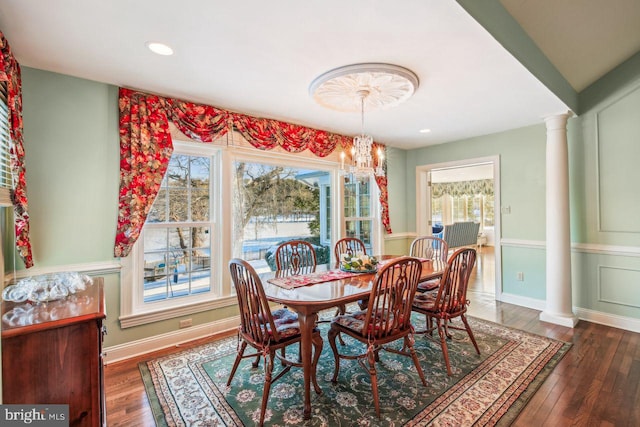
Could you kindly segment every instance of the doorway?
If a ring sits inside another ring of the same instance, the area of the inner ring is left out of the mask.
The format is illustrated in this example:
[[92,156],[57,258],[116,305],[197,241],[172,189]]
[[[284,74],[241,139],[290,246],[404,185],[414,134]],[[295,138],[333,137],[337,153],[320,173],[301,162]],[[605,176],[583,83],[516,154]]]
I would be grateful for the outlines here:
[[476,274],[477,278],[472,287],[477,291],[490,295],[500,301],[501,289],[500,209],[499,156],[492,156],[458,161],[418,166],[416,170],[416,231],[418,235],[428,235],[439,232],[443,225],[456,222],[471,221],[480,223]]

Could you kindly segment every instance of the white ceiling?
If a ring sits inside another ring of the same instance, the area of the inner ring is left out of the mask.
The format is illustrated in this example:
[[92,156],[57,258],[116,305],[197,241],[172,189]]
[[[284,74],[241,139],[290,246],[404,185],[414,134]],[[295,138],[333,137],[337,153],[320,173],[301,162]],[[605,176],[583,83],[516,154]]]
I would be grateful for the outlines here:
[[[390,110],[369,112],[365,117],[365,129],[375,140],[392,146],[410,149],[540,123],[544,116],[567,111],[568,107],[538,81],[454,1],[430,0],[405,0],[398,2],[383,0],[327,0],[320,2],[246,0],[237,2],[148,0],[129,1],[125,0],[1,0],[0,5],[0,25],[21,65],[47,70],[204,103],[257,116],[272,118],[349,135],[360,132],[359,114],[336,112],[316,105],[308,93],[308,87],[315,77],[336,67],[363,62],[393,63],[411,69],[420,78],[420,85],[413,98]],[[161,41],[173,47],[175,55],[167,57],[157,56],[144,47],[147,41]],[[431,134],[418,133],[422,128],[431,128]]]

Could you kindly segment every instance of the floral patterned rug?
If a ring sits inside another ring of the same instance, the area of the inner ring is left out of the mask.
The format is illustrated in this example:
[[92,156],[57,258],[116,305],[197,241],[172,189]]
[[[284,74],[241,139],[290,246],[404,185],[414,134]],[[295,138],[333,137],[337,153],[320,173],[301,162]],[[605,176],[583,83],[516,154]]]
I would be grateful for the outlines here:
[[[427,388],[422,385],[410,358],[381,351],[378,376],[382,420],[376,417],[368,374],[356,361],[342,360],[338,384],[330,383],[334,367],[333,355],[326,339],[318,368],[318,379],[324,394],[312,394],[312,418],[303,422],[302,370],[295,368],[272,386],[265,421],[268,426],[304,425],[309,426],[489,426],[510,424],[569,348],[570,344],[473,318],[468,318],[482,354],[477,355],[465,332],[455,331],[449,346],[453,376],[448,378],[440,346],[423,336],[416,335],[416,349],[428,383]],[[253,426],[258,418],[264,378],[262,364],[253,370],[251,358],[242,361],[230,387],[225,386],[236,354],[237,338],[232,337],[142,363],[140,368],[157,426]],[[345,336],[346,345],[340,351],[361,350],[356,342]],[[414,324],[418,330],[424,326],[424,318],[414,314]],[[326,323],[320,325],[324,338],[328,327]],[[297,349],[293,345],[288,351],[295,358]],[[274,374],[280,367],[276,364]]]

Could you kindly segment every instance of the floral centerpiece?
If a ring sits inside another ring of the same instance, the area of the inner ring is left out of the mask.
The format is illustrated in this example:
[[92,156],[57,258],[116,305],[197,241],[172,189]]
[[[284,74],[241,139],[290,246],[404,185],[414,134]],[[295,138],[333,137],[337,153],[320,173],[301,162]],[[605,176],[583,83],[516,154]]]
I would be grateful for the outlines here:
[[378,261],[375,257],[366,255],[360,252],[355,255],[342,254],[340,262],[340,268],[345,271],[358,272],[375,272]]

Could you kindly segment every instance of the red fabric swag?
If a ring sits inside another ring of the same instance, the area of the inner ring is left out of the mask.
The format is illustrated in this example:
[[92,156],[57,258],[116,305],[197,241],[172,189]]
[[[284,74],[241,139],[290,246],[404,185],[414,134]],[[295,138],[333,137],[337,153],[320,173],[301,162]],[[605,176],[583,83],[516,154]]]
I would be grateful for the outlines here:
[[[318,157],[327,157],[339,146],[344,150],[351,149],[353,139],[345,136],[271,119],[259,118],[231,112],[215,107],[156,96],[121,88],[119,104],[120,110],[120,125],[121,165],[118,224],[114,252],[115,256],[127,256],[138,237],[158,191],[172,153],[172,142],[168,127],[169,120],[183,133],[194,140],[207,143],[215,140],[235,128],[253,147],[263,150],[271,150],[278,146],[291,153],[297,153],[308,150]],[[380,200],[382,207],[382,222],[387,233],[391,233],[389,221],[387,183],[386,177],[376,177],[376,182],[380,190]],[[373,148],[385,148],[380,143]]]

